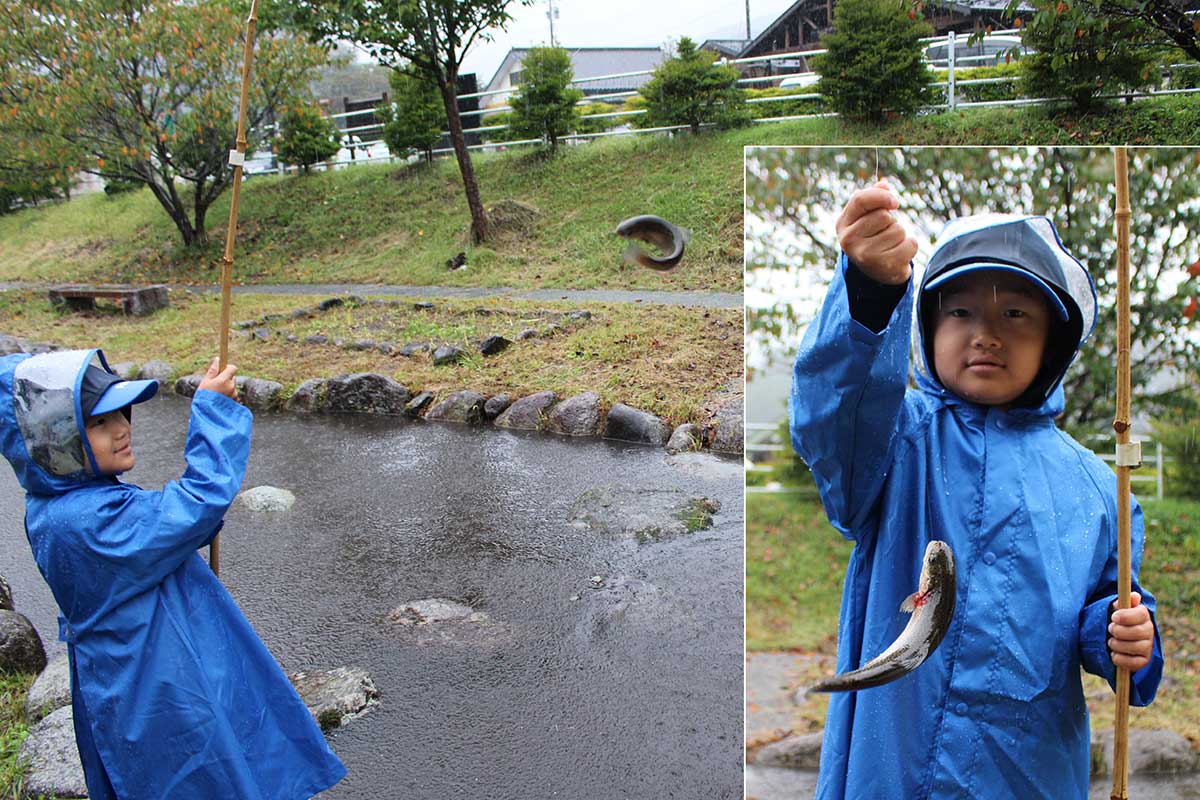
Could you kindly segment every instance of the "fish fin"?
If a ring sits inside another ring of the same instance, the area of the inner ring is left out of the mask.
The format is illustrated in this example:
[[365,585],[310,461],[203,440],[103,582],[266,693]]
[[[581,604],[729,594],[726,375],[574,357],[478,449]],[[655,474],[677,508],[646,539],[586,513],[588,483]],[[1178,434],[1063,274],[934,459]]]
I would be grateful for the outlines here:
[[914,592],[905,599],[900,606],[900,611],[906,613],[913,613],[916,609],[918,605],[918,596],[919,592]]

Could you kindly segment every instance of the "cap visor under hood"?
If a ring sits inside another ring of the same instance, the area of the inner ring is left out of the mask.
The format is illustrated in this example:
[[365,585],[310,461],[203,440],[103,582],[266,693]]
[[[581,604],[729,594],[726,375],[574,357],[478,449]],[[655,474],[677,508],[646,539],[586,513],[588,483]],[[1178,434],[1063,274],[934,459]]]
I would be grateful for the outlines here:
[[931,291],[962,274],[983,269],[998,269],[1018,274],[1028,279],[1045,294],[1054,319],[1047,340],[1047,362],[1027,391],[1013,405],[1039,407],[1059,384],[1079,348],[1092,332],[1096,319],[1097,300],[1093,282],[1085,267],[1065,249],[1051,220],[1043,216],[1022,216],[1003,214],[981,214],[956,219],[945,226],[924,272],[917,298],[916,315],[925,375],[938,382],[933,365],[933,331],[930,325],[932,306],[925,301],[936,293]]

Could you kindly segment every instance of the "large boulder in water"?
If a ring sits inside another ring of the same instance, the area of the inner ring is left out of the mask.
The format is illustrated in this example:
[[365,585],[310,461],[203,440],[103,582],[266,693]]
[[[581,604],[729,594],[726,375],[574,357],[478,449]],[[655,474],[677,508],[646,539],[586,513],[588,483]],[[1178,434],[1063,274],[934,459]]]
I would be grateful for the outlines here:
[[594,436],[599,433],[602,422],[602,417],[599,394],[593,392],[586,392],[568,398],[557,405],[550,413],[547,428],[552,433],[571,436]]
[[322,411],[337,413],[363,413],[393,415],[401,415],[412,396],[408,389],[389,377],[372,373],[357,373],[326,380]]
[[541,430],[545,425],[549,410],[556,400],[556,393],[549,391],[544,391],[520,398],[495,418],[494,425],[499,428],[504,428],[524,430]]
[[666,443],[670,434],[670,429],[663,420],[649,413],[618,403],[612,407],[608,414],[603,434],[604,438],[656,445],[660,447]]
[[289,679],[323,731],[328,732],[366,713],[377,705],[380,694],[368,672],[364,669],[349,667],[341,667],[322,671],[302,671],[289,674]]
[[25,616],[13,610],[0,610],[0,672],[14,672],[39,673],[46,667],[47,660],[43,644],[35,628]]
[[476,392],[468,390],[454,392],[427,412],[424,419],[432,421],[444,421],[471,424],[479,424],[483,419],[483,409],[485,401],[482,395]]

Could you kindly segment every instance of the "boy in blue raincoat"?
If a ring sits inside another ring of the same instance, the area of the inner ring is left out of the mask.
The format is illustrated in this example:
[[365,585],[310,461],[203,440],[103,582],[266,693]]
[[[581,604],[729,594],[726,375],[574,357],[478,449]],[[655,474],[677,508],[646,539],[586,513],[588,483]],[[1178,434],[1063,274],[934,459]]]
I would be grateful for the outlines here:
[[[946,226],[917,288],[909,265],[918,248],[893,215],[900,200],[883,182],[853,195],[836,223],[842,252],[822,310],[806,333],[795,364],[790,410],[793,445],[812,470],[833,527],[854,541],[840,608],[837,672],[858,668],[895,641],[907,620],[899,605],[917,586],[923,551],[932,538],[948,542],[957,558],[957,607],[944,641],[919,668],[887,685],[832,695],[824,734],[817,798],[936,798],[1085,800],[1089,783],[1089,725],[1079,667],[1115,683],[1117,663],[1132,670],[1131,704],[1151,703],[1162,675],[1163,656],[1153,616],[1154,598],[1136,582],[1144,534],[1141,508],[1133,508],[1133,608],[1114,612],[1117,591],[1116,490],[1113,471],[1053,424],[1064,403],[1060,380],[1095,322],[1095,293],[1088,271],[1064,249],[1049,218],[991,215],[963,218]],[[917,320],[917,390],[906,388],[914,312]]]
[[345,773],[300,698],[228,594],[196,550],[210,542],[241,485],[249,453],[252,414],[234,400],[234,366],[218,373],[215,359],[192,400],[184,475],[158,491],[145,491],[116,478],[134,465],[130,423],[131,405],[149,399],[158,388],[154,381],[123,381],[111,372],[98,349],[0,358],[0,445],[26,492],[26,531],[37,563],[60,608],[60,637],[68,643],[75,735],[92,800],[300,800],[335,784]]

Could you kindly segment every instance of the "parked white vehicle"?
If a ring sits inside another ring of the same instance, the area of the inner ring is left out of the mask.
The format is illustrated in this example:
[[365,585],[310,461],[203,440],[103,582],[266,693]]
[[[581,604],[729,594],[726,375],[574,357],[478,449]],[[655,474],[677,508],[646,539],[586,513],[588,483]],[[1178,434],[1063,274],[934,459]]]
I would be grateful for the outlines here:
[[[962,67],[993,66],[1005,63],[1006,56],[1014,51],[1022,55],[1032,52],[1027,46],[1023,45],[1019,36],[1003,35],[988,36],[973,44],[967,44],[968,35],[964,34],[955,40],[955,65]],[[944,68],[949,64],[949,42],[942,41],[928,45],[925,50],[925,59],[934,66]]]

